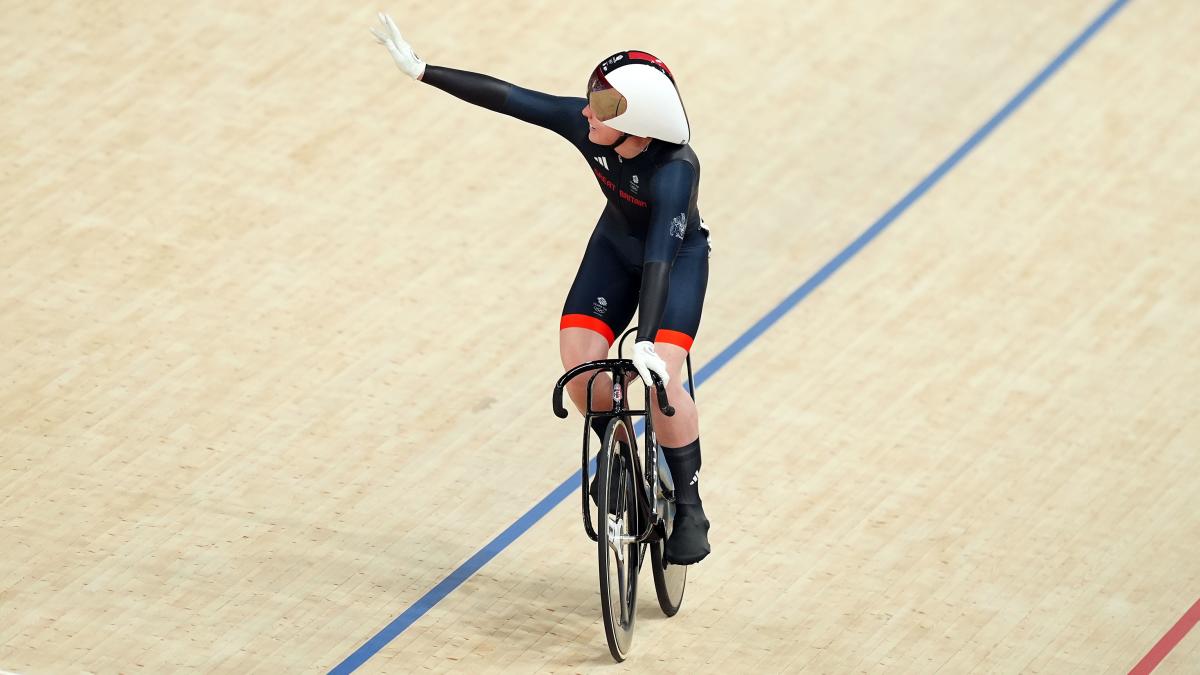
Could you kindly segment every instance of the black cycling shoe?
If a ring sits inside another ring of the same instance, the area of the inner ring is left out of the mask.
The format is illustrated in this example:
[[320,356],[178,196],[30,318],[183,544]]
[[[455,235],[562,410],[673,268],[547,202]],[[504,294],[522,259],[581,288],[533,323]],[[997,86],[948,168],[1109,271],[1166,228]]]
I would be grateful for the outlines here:
[[[594,504],[598,506],[598,481],[599,475],[597,472],[592,478],[589,488],[589,494]],[[609,513],[617,516],[618,512],[617,488],[615,484],[611,485],[614,494],[610,495],[609,506]],[[624,443],[621,443],[622,453],[624,449]]]
[[[609,501],[609,513],[617,516],[619,511],[618,504],[617,493],[615,484],[610,486],[612,492]],[[598,474],[593,476],[589,489],[589,493],[594,504],[598,507]]]
[[598,474],[592,475],[592,479],[588,491],[594,505],[598,506]]
[[699,562],[711,552],[707,535],[710,525],[700,504],[677,504],[671,536],[667,540],[664,551],[666,562],[677,565],[689,565]]

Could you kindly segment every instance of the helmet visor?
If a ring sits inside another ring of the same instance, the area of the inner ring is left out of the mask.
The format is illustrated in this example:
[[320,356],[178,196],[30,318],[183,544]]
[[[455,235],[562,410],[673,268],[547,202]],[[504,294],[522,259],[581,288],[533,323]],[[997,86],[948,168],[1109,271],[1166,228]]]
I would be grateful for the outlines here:
[[599,121],[609,121],[625,112],[627,105],[625,97],[608,82],[601,70],[598,67],[589,80],[587,91],[587,98],[593,114]]

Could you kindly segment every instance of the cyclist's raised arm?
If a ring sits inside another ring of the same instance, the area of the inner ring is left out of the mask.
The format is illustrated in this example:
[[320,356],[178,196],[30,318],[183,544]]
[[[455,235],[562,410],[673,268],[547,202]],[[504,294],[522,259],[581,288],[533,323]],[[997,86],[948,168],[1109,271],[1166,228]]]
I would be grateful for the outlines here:
[[470,103],[564,134],[569,130],[583,129],[586,123],[580,113],[586,102],[582,100],[555,96],[523,88],[486,75],[431,65],[426,68],[422,81]]
[[412,78],[425,82],[470,103],[549,129],[565,136],[586,126],[581,114],[585,101],[568,97],[559,97],[522,88],[487,75],[444,67],[429,65],[420,59],[402,36],[390,16],[380,13],[382,28],[371,30],[378,42],[386,47],[399,68]]

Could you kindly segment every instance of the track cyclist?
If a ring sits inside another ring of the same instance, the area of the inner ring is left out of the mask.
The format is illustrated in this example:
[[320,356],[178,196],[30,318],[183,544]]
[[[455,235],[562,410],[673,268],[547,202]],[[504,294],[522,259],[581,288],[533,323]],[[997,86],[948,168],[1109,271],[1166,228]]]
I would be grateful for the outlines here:
[[[675,483],[676,512],[673,531],[665,547],[667,562],[684,565],[698,562],[710,553],[707,521],[699,494],[701,458],[697,407],[683,389],[679,373],[699,327],[708,274],[709,236],[697,209],[699,162],[689,145],[690,126],[672,73],[662,61],[643,51],[624,51],[604,59],[590,75],[585,98],[553,96],[519,87],[485,75],[427,64],[416,55],[388,14],[379,14],[381,26],[371,31],[406,75],[470,103],[549,129],[575,145],[591,168],[607,201],[588,243],[565,304],[560,323],[560,355],[565,368],[606,357],[614,341],[638,311],[638,329],[631,360],[647,385],[652,371],[665,382],[676,415],[666,418],[654,403],[654,428]],[[586,407],[586,378],[577,378],[567,390],[579,410]],[[606,392],[612,383],[606,374],[596,379],[597,392]],[[595,431],[602,437],[606,420],[595,419]],[[601,393],[596,403],[610,398]]]

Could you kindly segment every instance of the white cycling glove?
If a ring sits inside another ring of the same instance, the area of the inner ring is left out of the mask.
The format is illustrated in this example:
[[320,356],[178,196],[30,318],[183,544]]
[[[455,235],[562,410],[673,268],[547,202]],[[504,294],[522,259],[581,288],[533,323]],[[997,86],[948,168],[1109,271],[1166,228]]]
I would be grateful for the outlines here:
[[639,374],[646,385],[653,386],[651,378],[651,371],[661,377],[664,387],[669,381],[666,364],[656,353],[653,341],[643,340],[635,343],[633,347],[632,361]]
[[414,79],[419,79],[423,76],[426,65],[415,53],[412,48],[404,39],[393,20],[386,13],[380,12],[378,16],[383,27],[382,31],[372,27],[371,31],[378,42],[386,47],[399,69]]

